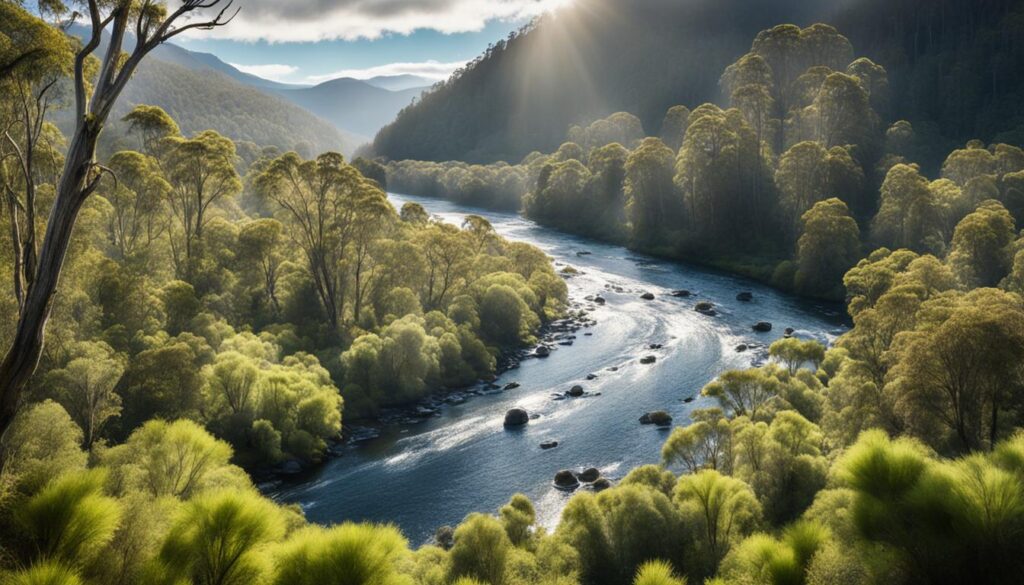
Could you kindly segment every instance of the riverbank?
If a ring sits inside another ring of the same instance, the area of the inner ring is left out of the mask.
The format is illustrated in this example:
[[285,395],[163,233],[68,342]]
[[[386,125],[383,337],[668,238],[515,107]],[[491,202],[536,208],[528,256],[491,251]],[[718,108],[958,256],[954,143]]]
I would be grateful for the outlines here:
[[[443,404],[438,413],[411,424],[385,425],[376,438],[368,439],[303,474],[276,480],[275,485],[263,485],[264,492],[279,502],[300,505],[310,521],[328,524],[352,520],[395,524],[415,543],[427,542],[438,526],[456,524],[472,511],[497,511],[513,493],[525,493],[534,503],[542,526],[553,526],[571,494],[558,490],[551,481],[558,471],[594,468],[614,483],[630,469],[658,461],[665,432],[639,422],[643,414],[664,411],[678,424],[685,423],[693,409],[712,405],[699,390],[723,370],[747,367],[761,355],[756,351],[736,351],[741,344],[764,348],[792,327],[798,336],[829,343],[846,330],[847,321],[837,306],[798,298],[743,278],[643,255],[615,246],[546,228],[515,214],[494,212],[433,199],[390,195],[395,205],[413,201],[443,220],[458,226],[469,213],[485,217],[504,238],[534,244],[555,260],[558,270],[571,265],[576,273],[567,280],[572,311],[585,309],[591,326],[549,342],[556,351],[547,359],[525,359],[492,382],[503,390],[484,389],[460,404]],[[524,427],[508,430],[503,425],[506,412],[518,408],[528,411],[531,420]],[[772,332],[757,332],[751,327],[762,320],[776,324]],[[715,316],[695,310],[701,301],[715,304]],[[673,297],[673,290],[691,290],[691,297]],[[753,293],[750,302],[736,299],[740,291]],[[583,387],[583,396],[571,396],[575,386]],[[655,356],[655,362],[643,365],[641,358]],[[504,390],[513,381],[518,387]]]

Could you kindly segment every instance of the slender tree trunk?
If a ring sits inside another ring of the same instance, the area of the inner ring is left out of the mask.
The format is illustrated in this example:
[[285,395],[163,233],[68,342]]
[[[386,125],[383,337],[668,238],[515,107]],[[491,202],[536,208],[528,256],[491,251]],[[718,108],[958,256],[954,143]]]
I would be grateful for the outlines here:
[[0,366],[0,435],[8,428],[17,411],[22,391],[35,371],[43,346],[45,326],[48,319],[77,216],[85,199],[84,186],[100,131],[94,121],[84,121],[82,131],[76,134],[68,150],[64,169],[48,224],[43,246],[39,255],[36,278],[29,286],[12,345]]

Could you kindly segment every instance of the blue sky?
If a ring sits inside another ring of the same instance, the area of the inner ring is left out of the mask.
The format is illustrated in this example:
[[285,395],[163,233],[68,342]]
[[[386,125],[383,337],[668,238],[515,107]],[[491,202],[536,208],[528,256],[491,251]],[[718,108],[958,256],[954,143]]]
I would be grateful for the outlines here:
[[239,16],[226,27],[180,37],[175,41],[188,49],[212,53],[245,71],[279,81],[298,83],[315,83],[342,76],[366,78],[378,75],[410,73],[441,79],[466,61],[478,55],[491,43],[524,24],[539,13],[566,4],[569,0],[288,0],[235,0],[242,7]]

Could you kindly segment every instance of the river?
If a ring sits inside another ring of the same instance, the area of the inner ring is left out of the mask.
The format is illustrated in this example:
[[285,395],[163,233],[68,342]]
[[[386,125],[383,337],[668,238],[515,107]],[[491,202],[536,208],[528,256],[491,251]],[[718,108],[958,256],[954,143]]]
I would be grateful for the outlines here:
[[[462,404],[443,407],[441,414],[419,424],[389,426],[379,438],[349,448],[311,474],[268,490],[268,494],[280,502],[300,504],[311,521],[328,524],[352,520],[396,524],[415,545],[427,541],[438,526],[458,524],[470,511],[493,513],[516,492],[526,493],[536,505],[539,522],[552,528],[570,495],[554,488],[551,481],[557,470],[596,467],[613,482],[638,465],[657,462],[667,431],[639,424],[638,419],[646,411],[665,410],[684,425],[690,410],[713,404],[698,395],[701,387],[725,369],[749,366],[754,360],[763,359],[764,349],[738,353],[734,348],[741,343],[767,345],[791,326],[797,335],[829,341],[846,329],[841,307],[810,302],[734,276],[636,254],[629,250],[548,229],[515,214],[476,209],[441,200],[389,194],[396,208],[411,200],[421,204],[430,213],[457,224],[468,213],[482,215],[507,239],[528,242],[544,250],[558,265],[573,265],[580,273],[568,279],[570,299],[587,307],[584,297],[599,293],[608,301],[589,312],[597,324],[579,331],[572,346],[559,346],[548,359],[531,359],[501,376],[497,383],[519,382],[518,389],[473,398]],[[541,416],[519,431],[504,430],[503,413],[516,405]],[[563,400],[551,398],[576,384],[582,384],[589,396]],[[719,314],[711,318],[692,310],[699,299],[714,302]],[[759,320],[774,323],[772,333],[756,333],[750,327]],[[755,300],[746,303],[735,301],[738,291],[752,291]],[[670,291],[688,288],[693,298],[672,298]],[[551,439],[560,442],[555,449],[542,450],[538,444]],[[647,354],[658,357],[654,365],[641,365],[638,360]],[[652,302],[640,299],[642,291],[656,295]]]

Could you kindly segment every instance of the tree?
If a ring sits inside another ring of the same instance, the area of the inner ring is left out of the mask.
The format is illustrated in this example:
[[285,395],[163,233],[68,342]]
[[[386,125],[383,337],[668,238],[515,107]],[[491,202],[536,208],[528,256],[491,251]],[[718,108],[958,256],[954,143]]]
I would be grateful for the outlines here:
[[995,286],[1008,274],[1012,261],[1012,252],[1010,247],[1015,238],[1015,227],[1013,218],[999,201],[986,201],[959,223],[954,232],[948,261],[961,282],[969,286]]
[[96,557],[104,545],[112,538],[121,518],[121,510],[118,502],[102,493],[104,478],[102,472],[93,471],[86,473],[67,475],[56,479],[28,500],[17,512],[18,519],[35,548],[33,556],[37,559],[61,562],[69,566],[83,566]]
[[761,520],[761,507],[750,487],[741,481],[712,470],[704,470],[695,474],[682,476],[676,486],[673,497],[674,502],[679,509],[687,526],[692,527],[694,554],[690,559],[691,573],[695,576],[709,576],[714,574],[720,562],[733,546],[756,529]]
[[[230,1],[217,12],[218,0],[186,0],[170,13],[159,3],[145,2],[140,10],[133,1],[121,0],[107,5],[95,0],[88,0],[86,10],[90,24],[89,38],[78,50],[74,58],[73,79],[75,102],[73,110],[74,128],[68,147],[31,286],[26,290],[25,301],[19,313],[14,339],[0,366],[0,436],[9,427],[18,409],[22,393],[37,365],[44,341],[44,331],[78,214],[86,200],[98,187],[104,170],[94,160],[97,142],[117,98],[145,56],[162,43],[187,30],[222,26],[232,19],[227,14]],[[106,40],[107,48],[89,98],[86,83],[86,62],[102,41]],[[217,11],[210,20],[196,19],[183,24],[179,22],[201,8]],[[134,48],[125,58],[122,54],[125,36],[130,27],[136,33]]]
[[168,176],[174,186],[170,202],[170,206],[177,221],[182,241],[179,248],[174,248],[176,260],[185,270],[179,269],[179,274],[193,276],[198,253],[196,246],[202,242],[204,229],[209,221],[209,212],[212,205],[240,192],[242,185],[235,167],[236,152],[234,142],[212,130],[206,130],[189,139],[178,137],[169,138],[167,161]]
[[455,530],[454,545],[450,552],[449,580],[454,580],[463,577],[478,579],[486,583],[504,585],[506,568],[508,557],[513,546],[500,522],[492,517],[480,514],[472,514]]
[[66,474],[80,474],[86,467],[87,455],[81,448],[83,441],[83,433],[63,408],[58,403],[48,400],[22,409],[7,432],[0,439],[4,466],[0,472],[0,483],[11,486],[16,491],[25,494],[33,494],[53,479]]
[[528,498],[522,494],[515,494],[506,505],[501,508],[500,517],[506,532],[513,545],[523,547],[531,537],[531,531],[536,519],[534,507]]
[[312,161],[304,161],[293,151],[275,159],[257,179],[257,185],[261,192],[277,204],[292,226],[287,232],[305,255],[308,269],[332,332],[336,332],[344,317],[345,283],[343,263],[359,223],[360,211],[368,206],[378,207],[385,197],[378,187],[364,178],[337,153],[324,153]]
[[767,375],[763,370],[757,369],[748,370],[733,370],[723,373],[714,381],[706,385],[701,392],[704,396],[714,397],[721,405],[723,409],[737,416],[749,416],[753,419],[761,407],[779,393],[779,383],[775,378]]
[[936,251],[936,244],[942,245],[946,241],[942,210],[928,181],[920,173],[917,165],[898,164],[889,169],[881,188],[881,203],[880,208],[872,223],[874,237],[879,243],[894,248],[904,247],[917,251]]
[[282,252],[284,226],[274,219],[258,219],[244,225],[239,233],[238,259],[245,265],[256,268],[261,277],[262,291],[265,298],[270,304],[275,317],[280,314],[281,308],[277,292],[277,286],[280,276],[280,268],[285,258]]
[[820,364],[825,358],[826,348],[815,340],[802,340],[795,338],[785,338],[772,343],[769,349],[769,355],[783,363],[791,375],[795,374],[800,367],[805,364],[811,364],[813,370],[817,370]]
[[180,136],[180,130],[176,121],[159,106],[141,104],[136,106],[126,115],[121,119],[129,124],[129,130],[139,135],[140,143],[143,152],[155,158],[159,162],[159,157],[170,144],[164,139]]
[[674,151],[678,151],[682,144],[689,121],[690,109],[683,105],[678,105],[670,108],[667,112],[661,126],[661,132],[660,136],[662,140],[668,147]]
[[124,151],[114,154],[108,163],[117,179],[116,184],[102,195],[111,204],[112,210],[108,224],[111,242],[122,261],[145,252],[165,231],[167,224],[162,216],[165,209],[165,203],[172,191],[170,184],[164,179],[155,159],[133,151]]
[[979,289],[958,297],[940,296],[923,304],[919,312],[922,316],[914,330],[899,337],[890,351],[892,364],[885,389],[898,397],[898,411],[911,433],[939,447],[950,441],[961,451],[990,449],[1019,423],[1016,413],[1021,397],[1023,379],[1020,364],[1024,356],[1024,307],[1018,296],[993,289]]
[[68,362],[64,368],[53,370],[47,374],[48,382],[54,386],[58,398],[84,432],[84,447],[89,450],[109,419],[119,414],[121,410],[121,397],[113,392],[125,369],[123,361],[114,354],[112,349],[105,344],[85,342],[80,350],[81,357],[77,357]]
[[266,563],[258,551],[261,545],[280,539],[286,533],[282,514],[272,502],[252,493],[223,491],[203,495],[188,503],[175,520],[158,553],[154,582],[171,584],[186,580],[197,585],[241,585],[262,580],[269,571]]
[[677,578],[670,563],[662,561],[651,561],[639,567],[636,577],[633,582],[633,585],[686,585],[687,582],[685,578]]
[[649,138],[644,140],[638,148],[632,152],[626,162],[625,171],[625,192],[627,214],[632,225],[633,238],[639,242],[656,242],[661,240],[666,232],[678,228],[684,220],[682,206],[673,183],[674,153],[660,139]]
[[277,547],[274,577],[271,582],[276,585],[318,585],[326,583],[341,585],[398,585],[406,582],[399,573],[397,566],[407,550],[407,542],[395,527],[345,523],[331,528],[307,527],[295,533]]
[[843,277],[861,256],[860,233],[856,222],[850,215],[846,204],[835,198],[817,203],[802,216],[803,233],[797,243],[797,270],[794,283],[797,290],[805,293],[837,298],[841,298]]

